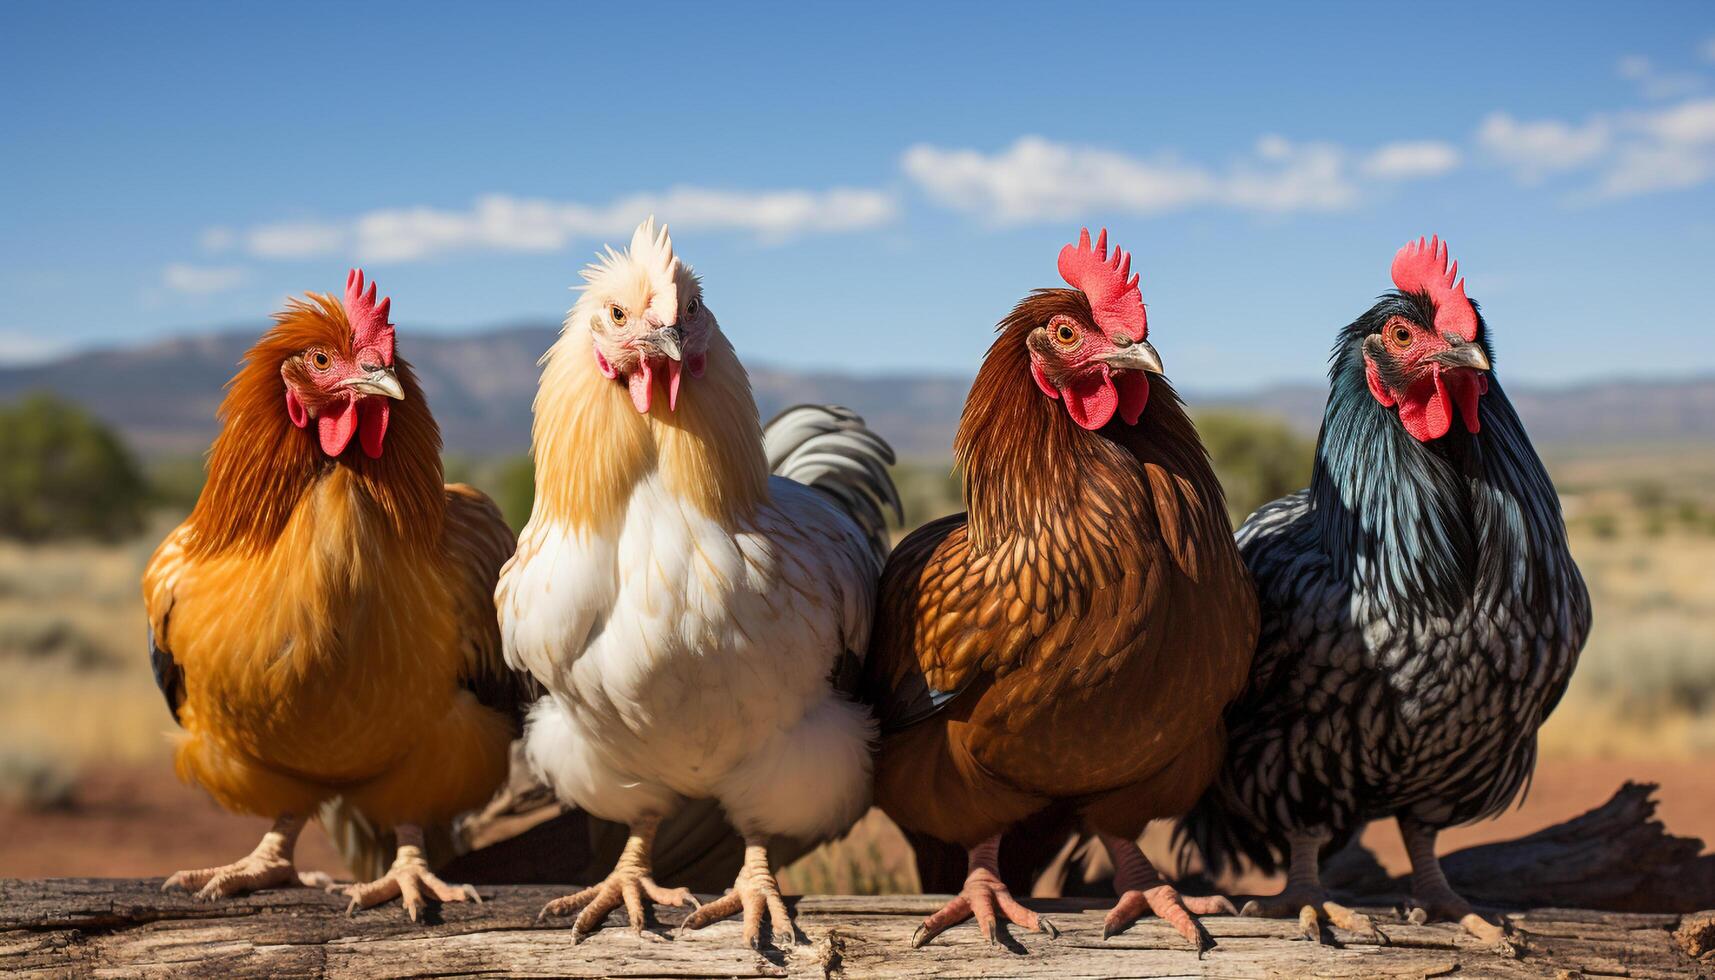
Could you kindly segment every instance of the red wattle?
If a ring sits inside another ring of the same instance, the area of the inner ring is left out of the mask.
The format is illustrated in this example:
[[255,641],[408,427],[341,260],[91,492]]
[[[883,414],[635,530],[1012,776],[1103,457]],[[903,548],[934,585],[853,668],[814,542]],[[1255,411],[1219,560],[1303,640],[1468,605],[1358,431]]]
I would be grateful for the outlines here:
[[1149,383],[1146,375],[1136,371],[1127,371],[1119,374],[1113,379],[1118,391],[1118,410],[1121,418],[1131,425],[1137,424],[1147,404],[1149,396]]
[[670,411],[675,411],[678,397],[683,366],[680,361],[669,359],[668,364],[668,386],[669,407]]
[[360,441],[365,454],[372,459],[378,459],[382,456],[383,444],[390,415],[390,403],[387,399],[379,397],[369,397],[362,400],[357,408],[360,418]]
[[1487,391],[1488,384],[1486,375],[1466,370],[1454,370],[1447,376],[1446,380],[1462,419],[1468,431],[1473,434],[1480,432],[1479,397]]
[[340,404],[335,408],[320,415],[318,419],[318,432],[321,446],[325,454],[336,458],[341,455],[349,444],[357,428],[357,410],[354,397]]
[[1098,430],[1109,422],[1119,406],[1120,398],[1107,367],[1103,364],[1097,371],[1085,372],[1074,378],[1062,392],[1067,409],[1075,423],[1088,430]]
[[626,378],[632,402],[637,412],[641,414],[648,414],[651,410],[653,386],[653,376],[652,369],[647,359],[641,359],[637,368]]

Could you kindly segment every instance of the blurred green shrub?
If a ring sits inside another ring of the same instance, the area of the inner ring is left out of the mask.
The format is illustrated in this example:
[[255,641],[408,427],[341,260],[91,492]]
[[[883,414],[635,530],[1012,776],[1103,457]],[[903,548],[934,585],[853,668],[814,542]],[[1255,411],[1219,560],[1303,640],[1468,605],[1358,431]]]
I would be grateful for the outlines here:
[[904,512],[904,520],[899,528],[909,530],[928,522],[963,509],[961,481],[951,462],[902,461],[891,468],[890,474],[900,495]]
[[32,541],[66,537],[93,537],[112,540],[136,533],[141,528],[148,492],[140,467],[118,436],[76,405],[48,395],[36,395],[0,409],[0,536]]
[[529,455],[521,455],[498,463],[493,469],[490,487],[485,487],[501,509],[510,526],[516,531],[521,530],[530,517],[534,499],[534,478],[533,461]]
[[178,516],[188,515],[194,507],[206,479],[205,459],[201,456],[177,456],[151,460],[146,467],[146,477],[149,491],[148,500],[150,506]]
[[1194,420],[1225,492],[1228,510],[1236,526],[1263,504],[1308,485],[1314,460],[1314,441],[1298,434],[1283,422],[1267,416],[1226,410],[1198,412]]

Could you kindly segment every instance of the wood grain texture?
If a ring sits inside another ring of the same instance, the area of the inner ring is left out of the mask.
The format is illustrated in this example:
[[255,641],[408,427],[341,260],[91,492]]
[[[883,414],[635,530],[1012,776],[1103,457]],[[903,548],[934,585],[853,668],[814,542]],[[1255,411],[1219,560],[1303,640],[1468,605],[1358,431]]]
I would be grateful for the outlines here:
[[1513,917],[1525,940],[1520,958],[1506,958],[1481,948],[1454,925],[1401,925],[1386,909],[1373,909],[1393,943],[1385,948],[1337,933],[1338,946],[1291,941],[1291,922],[1223,917],[1203,919],[1219,945],[1200,962],[1168,926],[1149,919],[1110,941],[1100,940],[1102,903],[1069,899],[1031,903],[1052,916],[1063,933],[1057,941],[1023,933],[996,947],[983,942],[974,928],[957,927],[922,951],[909,950],[908,939],[919,920],[944,900],[935,896],[807,897],[794,902],[800,928],[809,941],[791,952],[760,955],[743,946],[737,921],[724,922],[700,933],[668,939],[680,913],[665,909],[652,937],[636,938],[611,918],[608,928],[578,945],[570,929],[534,925],[537,909],[561,890],[541,885],[484,888],[485,905],[445,908],[424,926],[411,925],[394,906],[347,917],[344,899],[314,891],[279,891],[210,905],[158,892],[159,880],[59,879],[42,881],[0,880],[0,972],[10,976],[183,976],[364,977],[410,975],[761,977],[1039,976],[1420,977],[1452,975],[1513,978],[1603,974],[1639,977],[1708,976],[1715,964],[1693,959],[1675,935],[1711,915],[1661,915],[1534,910]]

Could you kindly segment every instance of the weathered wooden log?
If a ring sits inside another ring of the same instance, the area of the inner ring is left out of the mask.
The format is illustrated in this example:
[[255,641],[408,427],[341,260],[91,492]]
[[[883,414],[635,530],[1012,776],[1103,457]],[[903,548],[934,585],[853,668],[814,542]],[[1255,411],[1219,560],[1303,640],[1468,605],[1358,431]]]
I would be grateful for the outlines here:
[[396,904],[348,916],[343,898],[311,890],[277,891],[210,904],[159,892],[159,880],[60,879],[0,882],[0,972],[7,976],[362,977],[413,975],[760,977],[1038,976],[1411,977],[1457,975],[1510,978],[1597,975],[1688,977],[1709,971],[1674,936],[1701,921],[1694,916],[1536,910],[1513,917],[1523,948],[1518,958],[1498,956],[1450,925],[1413,926],[1397,922],[1386,909],[1373,909],[1392,945],[1336,933],[1334,946],[1292,940],[1294,922],[1227,917],[1203,919],[1218,945],[1200,960],[1175,931],[1152,918],[1107,941],[1101,940],[1101,901],[1072,899],[1033,902],[1062,930],[1059,939],[1016,931],[1000,945],[990,945],[969,925],[954,928],[921,951],[908,946],[913,928],[943,900],[932,896],[801,898],[793,903],[806,943],[786,952],[757,953],[744,944],[736,920],[697,933],[673,935],[680,914],[664,909],[661,922],[640,938],[624,927],[618,916],[581,944],[564,925],[537,925],[536,913],[559,889],[549,886],[484,887],[484,905],[446,905],[421,925],[409,923]]

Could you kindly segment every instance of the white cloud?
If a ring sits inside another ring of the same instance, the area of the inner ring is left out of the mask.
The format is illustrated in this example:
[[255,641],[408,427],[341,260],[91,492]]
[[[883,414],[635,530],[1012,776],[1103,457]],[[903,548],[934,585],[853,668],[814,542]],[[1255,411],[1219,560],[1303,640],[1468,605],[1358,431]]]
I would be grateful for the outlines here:
[[230,290],[242,285],[249,279],[248,270],[234,266],[201,266],[184,263],[172,263],[163,270],[163,283],[167,288],[176,292],[192,295],[206,295]]
[[242,235],[245,250],[254,256],[275,259],[297,259],[313,257],[337,252],[344,246],[347,236],[345,230],[338,226],[312,221],[292,221],[260,226],[246,232]]
[[1386,144],[1365,157],[1361,169],[1367,176],[1384,180],[1410,179],[1438,176],[1456,169],[1462,161],[1462,155],[1456,147],[1440,141],[1412,141]]
[[1596,115],[1578,124],[1555,120],[1521,122],[1504,113],[1493,113],[1478,130],[1478,141],[1522,182],[1531,185],[1556,172],[1578,172],[1590,176],[1590,182],[1571,197],[1576,203],[1697,187],[1715,178],[1715,98],[1703,96],[1660,109]]
[[211,227],[204,230],[199,237],[199,243],[205,251],[218,253],[230,250],[237,242],[237,236],[230,228],[222,227]]
[[1612,134],[1607,123],[1599,118],[1579,126],[1553,120],[1522,122],[1504,112],[1494,112],[1483,121],[1477,133],[1477,143],[1510,169],[1526,184],[1539,182],[1546,174],[1577,168],[1588,164],[1609,149]]
[[1695,73],[1682,72],[1678,73],[1660,71],[1647,56],[1630,55],[1620,59],[1616,66],[1616,73],[1622,78],[1637,84],[1640,93],[1647,99],[1665,99],[1679,97],[1694,93],[1704,88],[1705,80]]
[[1208,201],[1216,194],[1218,181],[1208,173],[1165,156],[1145,161],[1102,149],[1061,145],[1036,136],[1025,136],[1001,153],[990,155],[974,150],[949,150],[927,145],[912,146],[902,156],[903,171],[934,201],[957,210],[980,213],[1000,222],[1066,218],[1103,206],[1141,214],[1178,210]]
[[889,192],[865,189],[730,191],[679,186],[660,193],[637,194],[602,205],[492,195],[482,196],[466,209],[443,209],[424,206],[375,210],[342,221],[295,221],[264,225],[244,232],[244,249],[259,258],[288,259],[345,254],[362,261],[406,262],[460,250],[547,252],[564,249],[575,239],[605,240],[626,236],[643,217],[653,213],[679,230],[740,231],[770,243],[803,234],[857,231],[886,224],[898,217],[898,203]]
[[[1458,152],[1438,144],[1401,144],[1402,149],[1385,147],[1354,172],[1352,156],[1345,148],[1325,143],[1295,143],[1277,135],[1264,135],[1250,153],[1221,169],[1193,163],[1166,152],[1145,159],[1097,147],[1058,143],[1039,136],[1024,136],[997,153],[923,145],[909,147],[900,160],[905,174],[935,203],[1001,223],[1067,219],[1102,209],[1146,216],[1208,206],[1263,213],[1340,210],[1353,206],[1361,196],[1360,175],[1402,179],[1444,172],[1458,164]],[[1386,156],[1379,171],[1371,172],[1366,165],[1378,155]]]
[[28,330],[0,329],[0,366],[21,366],[39,364],[54,359],[70,350],[64,340],[45,331]]

